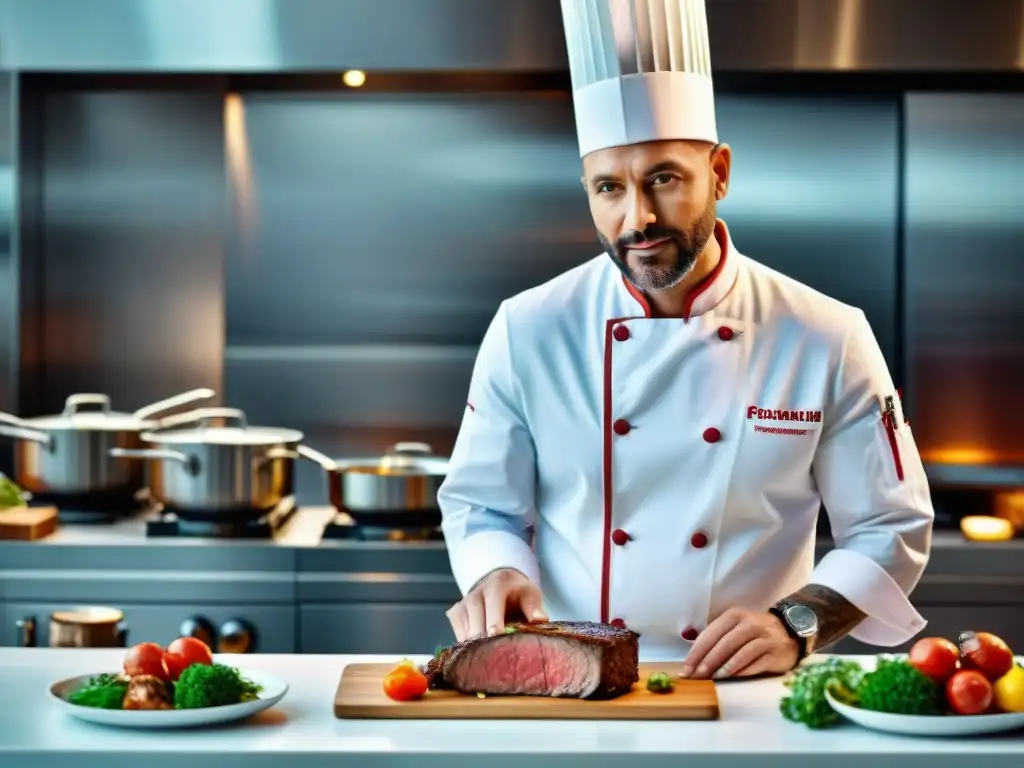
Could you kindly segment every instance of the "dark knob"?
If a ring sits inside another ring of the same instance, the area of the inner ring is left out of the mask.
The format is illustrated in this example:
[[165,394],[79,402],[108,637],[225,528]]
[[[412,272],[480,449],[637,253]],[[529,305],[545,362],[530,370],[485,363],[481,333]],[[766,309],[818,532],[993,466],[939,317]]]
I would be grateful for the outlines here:
[[206,618],[202,616],[192,616],[187,619],[180,625],[179,632],[181,637],[192,637],[200,640],[210,647],[214,647],[215,629],[212,623]]
[[16,624],[18,634],[17,641],[17,646],[25,648],[35,648],[37,644],[36,635],[37,626],[35,617],[29,616],[17,621]]
[[220,629],[219,634],[218,652],[235,654],[252,653],[255,647],[255,633],[252,627],[247,622],[237,619],[227,621]]

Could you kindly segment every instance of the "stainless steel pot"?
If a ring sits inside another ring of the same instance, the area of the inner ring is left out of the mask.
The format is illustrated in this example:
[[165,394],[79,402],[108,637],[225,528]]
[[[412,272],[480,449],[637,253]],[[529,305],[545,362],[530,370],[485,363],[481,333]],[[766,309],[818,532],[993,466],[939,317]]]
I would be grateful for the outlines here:
[[363,459],[334,460],[306,446],[298,446],[296,450],[302,456],[319,464],[327,472],[329,498],[334,507],[349,514],[358,524],[376,527],[434,527],[441,523],[437,494],[447,475],[449,459],[433,454],[430,444],[404,441],[393,446],[383,456]]
[[108,452],[115,447],[129,449],[141,447],[140,434],[159,425],[156,415],[197,401],[211,398],[216,394],[213,389],[199,388],[159,401],[129,414],[112,411],[110,398],[103,394],[76,394],[67,398],[63,412],[57,415],[21,419],[10,414],[0,413],[0,435],[15,439],[15,483],[35,496],[87,496],[100,494],[119,495],[129,498],[144,487],[141,467],[112,460]]
[[[49,618],[49,648],[123,648],[127,646],[128,629],[124,623],[124,613],[118,609],[101,607],[82,607],[69,610],[52,612]],[[27,616],[17,622],[19,633],[18,646],[32,648],[37,647],[37,621],[35,616]]]
[[64,611],[58,611],[51,614],[49,630],[49,647],[54,648],[123,648],[127,646],[127,628],[124,624],[124,613],[118,609],[97,607],[85,607]]
[[[204,408],[164,420],[159,429],[142,433],[142,442],[155,447],[136,449],[116,447],[110,449],[110,456],[121,459],[143,459],[148,467],[148,485],[151,497],[165,507],[179,514],[207,517],[223,517],[271,510],[294,492],[294,463],[299,455],[296,450],[304,435],[296,430],[249,426],[243,411],[230,408]],[[216,420],[229,422],[221,425],[212,424]]]

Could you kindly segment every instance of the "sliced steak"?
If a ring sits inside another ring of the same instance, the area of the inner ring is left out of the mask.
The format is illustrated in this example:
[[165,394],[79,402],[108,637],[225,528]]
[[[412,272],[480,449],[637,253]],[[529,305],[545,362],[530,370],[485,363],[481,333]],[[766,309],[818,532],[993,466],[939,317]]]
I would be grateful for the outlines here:
[[424,669],[432,688],[445,688],[470,693],[578,698],[612,698],[628,692],[639,679],[639,633],[602,623],[558,621],[532,624],[516,623],[508,625],[505,634],[469,640],[441,649]]

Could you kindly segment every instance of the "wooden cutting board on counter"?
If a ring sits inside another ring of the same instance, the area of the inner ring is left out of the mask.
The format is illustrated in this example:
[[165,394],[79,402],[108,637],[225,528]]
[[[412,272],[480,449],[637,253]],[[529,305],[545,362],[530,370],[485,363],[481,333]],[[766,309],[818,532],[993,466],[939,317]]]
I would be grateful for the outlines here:
[[18,540],[31,541],[38,540],[50,535],[56,530],[58,521],[58,511],[56,507],[17,507],[0,510],[0,540]]
[[[445,719],[632,720],[718,720],[720,713],[715,684],[709,680],[677,680],[682,663],[640,663],[640,680],[629,694],[607,701],[518,696],[489,696],[484,698],[450,691],[430,691],[420,700],[409,702],[395,702],[383,693],[383,679],[395,664],[351,664],[344,668],[334,699],[334,716],[345,719]],[[649,674],[666,671],[675,683],[673,692],[659,694],[647,691],[645,685]]]

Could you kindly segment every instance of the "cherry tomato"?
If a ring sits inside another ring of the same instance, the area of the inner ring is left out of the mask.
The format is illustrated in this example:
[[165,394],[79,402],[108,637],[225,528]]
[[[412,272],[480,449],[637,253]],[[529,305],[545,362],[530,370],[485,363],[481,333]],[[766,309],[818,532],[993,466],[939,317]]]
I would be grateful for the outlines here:
[[980,672],[976,670],[960,670],[950,678],[946,685],[946,698],[951,708],[955,712],[962,715],[975,715],[982,714],[988,711],[992,705],[994,693],[992,683]]
[[909,653],[909,662],[922,673],[941,684],[946,683],[957,670],[957,665],[960,659],[960,652],[957,646],[949,640],[941,637],[931,637],[921,639],[914,644]]
[[967,631],[960,634],[959,639],[959,647],[964,668],[974,669],[982,673],[989,681],[994,682],[1010,671],[1014,664],[1013,653],[1007,644],[999,637],[991,633]]
[[125,674],[131,677],[139,675],[150,675],[163,680],[168,680],[168,674],[165,662],[165,652],[158,644],[146,641],[131,648],[126,655],[123,666]]
[[191,637],[181,637],[172,642],[168,647],[165,656],[165,661],[170,679],[176,682],[183,670],[194,664],[212,665],[213,661],[211,649],[201,640]]
[[410,701],[421,698],[426,692],[428,688],[428,680],[421,670],[411,663],[403,662],[397,666],[386,675],[383,682],[384,693],[390,698],[397,701]]

